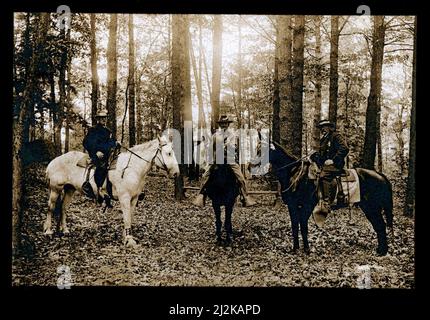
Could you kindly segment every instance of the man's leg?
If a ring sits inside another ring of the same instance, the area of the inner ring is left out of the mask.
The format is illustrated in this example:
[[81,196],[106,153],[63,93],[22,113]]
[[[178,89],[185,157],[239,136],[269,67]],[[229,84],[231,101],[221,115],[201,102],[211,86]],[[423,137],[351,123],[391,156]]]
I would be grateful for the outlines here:
[[240,165],[236,163],[230,165],[240,185],[240,192],[243,198],[243,205],[246,207],[252,206],[258,203],[250,196],[248,194],[246,185],[246,181],[241,171]]
[[81,188],[82,188],[82,192],[88,197],[95,200],[96,196],[92,187],[89,181],[89,177],[92,169],[93,168],[93,164],[89,164],[86,170],[86,178]]
[[198,194],[195,198],[192,203],[197,206],[202,207],[206,206],[205,205],[205,202],[206,196],[204,193],[204,189],[207,182],[209,178],[210,174],[210,167],[211,166],[207,167],[201,179],[201,187]]
[[338,172],[338,170],[332,165],[325,165],[322,169],[320,177],[322,186],[322,195],[323,205],[326,206],[327,210],[330,211],[330,207],[333,203],[335,196],[337,184],[335,180],[336,172]]

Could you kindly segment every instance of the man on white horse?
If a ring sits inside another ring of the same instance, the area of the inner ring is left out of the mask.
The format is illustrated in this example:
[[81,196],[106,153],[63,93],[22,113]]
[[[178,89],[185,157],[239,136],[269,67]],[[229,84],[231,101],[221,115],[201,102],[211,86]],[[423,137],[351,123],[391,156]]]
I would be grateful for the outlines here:
[[[107,113],[104,109],[97,113],[96,118],[97,122],[95,126],[91,127],[88,132],[83,141],[83,146],[90,156],[92,164],[96,166],[94,177],[95,182],[97,186],[97,198],[99,202],[103,201],[99,192],[106,178],[108,171],[108,160],[112,150],[121,145],[120,143],[113,138],[110,130],[106,127],[107,119]],[[90,183],[89,182],[89,173],[90,169],[88,169],[88,173],[85,181],[82,187],[83,192],[90,198],[94,198],[94,194]],[[107,207],[112,207],[109,196],[105,195],[104,200]]]

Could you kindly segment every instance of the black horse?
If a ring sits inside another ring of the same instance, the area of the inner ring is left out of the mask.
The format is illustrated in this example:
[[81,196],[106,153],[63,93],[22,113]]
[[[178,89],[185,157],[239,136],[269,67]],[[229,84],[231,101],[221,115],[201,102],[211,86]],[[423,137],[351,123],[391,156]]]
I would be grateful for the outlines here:
[[[300,228],[305,252],[310,254],[308,239],[308,220],[314,208],[318,202],[315,181],[308,178],[308,172],[310,163],[307,161],[300,161],[295,157],[290,154],[278,144],[273,143],[269,150],[269,160],[273,171],[277,177],[281,186],[283,203],[287,204],[292,226],[293,242],[293,252],[297,251],[299,247],[299,242],[298,233]],[[376,251],[378,255],[386,255],[388,248],[386,230],[386,224],[392,231],[393,219],[393,210],[392,189],[391,184],[387,178],[381,173],[371,170],[360,168],[356,168],[360,184],[360,201],[358,205],[361,209],[377,234],[378,246]],[[296,173],[303,168],[305,173],[296,180]],[[382,210],[384,211],[386,222],[384,220],[382,214]]]
[[205,188],[207,196],[212,200],[212,206],[215,213],[216,223],[215,221],[216,229],[216,235],[218,244],[222,244],[222,236],[221,207],[225,206],[225,220],[224,227],[226,231],[226,244],[232,244],[232,227],[231,218],[235,202],[239,192],[239,187],[235,176],[231,168],[228,164],[214,164],[210,169],[210,176]]

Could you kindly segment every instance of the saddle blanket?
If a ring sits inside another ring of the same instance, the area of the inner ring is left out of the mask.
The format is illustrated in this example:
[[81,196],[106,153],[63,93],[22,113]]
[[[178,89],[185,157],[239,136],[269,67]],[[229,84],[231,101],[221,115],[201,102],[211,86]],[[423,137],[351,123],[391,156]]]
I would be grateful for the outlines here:
[[[92,163],[91,159],[88,154],[86,154],[77,162],[77,166],[79,167],[86,168]],[[118,157],[115,157],[109,161],[108,171],[109,170],[115,170],[116,168],[117,161]]]
[[355,169],[346,169],[347,176],[341,176],[341,182],[344,195],[345,193],[345,198],[347,203],[352,204],[359,202],[360,202],[360,190],[359,179],[357,173]]

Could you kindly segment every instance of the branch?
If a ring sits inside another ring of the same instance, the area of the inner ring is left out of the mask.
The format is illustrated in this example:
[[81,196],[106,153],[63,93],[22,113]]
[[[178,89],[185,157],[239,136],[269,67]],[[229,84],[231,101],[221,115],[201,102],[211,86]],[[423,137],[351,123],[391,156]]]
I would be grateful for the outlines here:
[[[243,21],[256,32],[261,36],[267,40],[274,44],[276,44],[276,41],[272,39],[270,35],[268,35],[266,31],[263,28],[263,31],[265,34],[262,33],[253,26],[247,21],[240,16],[240,19]],[[257,21],[258,26],[261,28],[261,26],[260,26]]]
[[348,21],[350,17],[351,16],[347,16],[344,21],[340,28],[339,28],[338,32],[339,36],[340,36],[343,29]]
[[383,52],[386,53],[390,53],[400,51],[413,51],[413,48],[409,49],[405,48],[400,48],[398,49],[390,50]]

